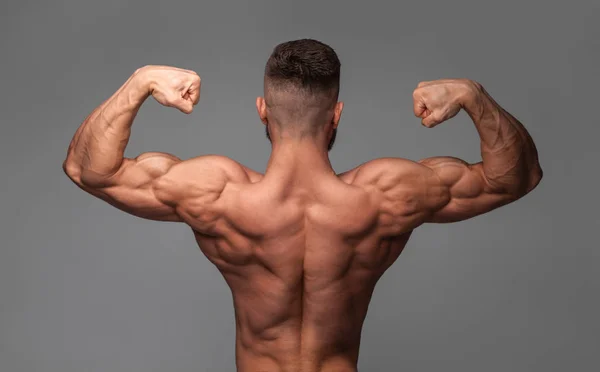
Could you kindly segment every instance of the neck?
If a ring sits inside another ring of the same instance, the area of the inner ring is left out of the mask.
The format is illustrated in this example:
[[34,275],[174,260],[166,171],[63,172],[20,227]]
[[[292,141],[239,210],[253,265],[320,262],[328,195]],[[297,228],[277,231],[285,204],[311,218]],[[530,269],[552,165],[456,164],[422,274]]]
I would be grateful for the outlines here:
[[335,174],[330,162],[327,149],[324,143],[317,138],[307,137],[299,139],[282,136],[273,142],[272,147],[272,152],[267,165],[266,174],[272,173],[277,174],[279,178],[283,175],[308,181],[316,175],[323,174],[327,174],[331,175]]

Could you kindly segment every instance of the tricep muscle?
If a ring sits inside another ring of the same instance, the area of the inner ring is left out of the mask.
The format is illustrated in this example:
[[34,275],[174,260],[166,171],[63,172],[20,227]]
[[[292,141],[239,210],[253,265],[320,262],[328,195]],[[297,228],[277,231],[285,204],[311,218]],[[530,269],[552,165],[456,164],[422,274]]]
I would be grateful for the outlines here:
[[450,157],[436,157],[422,160],[418,162],[397,158],[382,158],[373,160],[352,171],[352,183],[363,186],[374,185],[380,195],[380,201],[382,232],[393,235],[411,230],[426,222],[443,223],[461,221],[481,214],[508,203],[515,199],[509,194],[494,188],[485,177],[481,163],[471,165],[459,159]]
[[194,215],[204,212],[219,198],[228,181],[241,182],[249,182],[249,175],[240,164],[226,157],[214,155],[201,156],[183,161],[172,155],[161,153],[145,153],[134,159],[125,159],[117,171],[109,177],[98,177],[88,171],[80,175],[75,171],[67,172],[75,183],[89,193],[128,213],[146,219],[164,221],[190,222],[190,207]]
[[119,169],[109,177],[99,177],[88,170],[81,174],[79,179],[72,179],[76,184],[87,192],[126,212],[142,218],[161,221],[181,221],[175,210],[175,206],[169,198],[159,197],[161,193],[157,192],[157,185],[173,166],[182,162],[176,157],[169,154],[153,152],[142,154],[134,159],[124,159]]
[[426,222],[435,222],[440,223],[461,221],[487,212],[513,201],[514,197],[502,190],[493,187],[487,180],[483,171],[482,163],[469,164],[459,159],[451,157],[436,157],[422,160],[418,162],[435,172],[436,177],[429,178],[430,182],[439,183],[438,185],[428,185],[428,187],[441,187],[447,192],[448,198],[441,203],[432,205],[432,209]]

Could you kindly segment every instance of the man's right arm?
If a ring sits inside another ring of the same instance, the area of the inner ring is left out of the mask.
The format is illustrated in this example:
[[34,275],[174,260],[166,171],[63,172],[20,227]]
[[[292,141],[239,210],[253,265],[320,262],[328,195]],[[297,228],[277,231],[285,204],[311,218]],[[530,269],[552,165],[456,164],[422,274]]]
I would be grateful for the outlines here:
[[437,157],[425,159],[419,162],[431,171],[435,176],[429,178],[429,187],[444,190],[446,196],[429,206],[431,211],[426,219],[427,222],[451,222],[463,220],[479,215],[521,198],[535,188],[542,178],[542,171],[538,161],[538,154],[533,140],[522,124],[513,116],[496,103],[480,84],[467,80],[445,80],[420,84],[414,93],[415,105],[415,114],[420,117],[425,126],[432,127],[455,115],[456,106],[464,109],[473,121],[481,139],[481,149],[482,161],[475,164],[469,164],[459,159],[448,157]]
[[473,165],[453,157],[433,157],[416,162],[398,158],[382,158],[367,162],[345,176],[353,183],[373,186],[379,195],[381,214],[381,227],[386,234],[394,235],[408,231],[425,222],[446,223],[468,219],[505,205],[520,198],[535,188],[542,178],[537,152],[531,137],[520,122],[496,103],[480,85],[472,81],[462,79],[458,80],[442,80],[420,83],[413,95],[415,115],[421,118],[424,126],[433,127],[456,115],[461,109],[465,110],[473,121],[480,136],[482,161]]

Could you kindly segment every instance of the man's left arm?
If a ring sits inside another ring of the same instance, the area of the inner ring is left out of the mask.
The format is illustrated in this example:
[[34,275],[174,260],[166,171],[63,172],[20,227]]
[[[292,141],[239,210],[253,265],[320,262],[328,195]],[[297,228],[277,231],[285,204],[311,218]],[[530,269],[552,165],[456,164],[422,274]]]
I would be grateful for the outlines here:
[[200,86],[200,78],[195,72],[166,66],[147,66],[136,71],[117,92],[89,115],[78,129],[69,147],[67,158],[63,164],[64,171],[74,183],[87,192],[104,200],[122,210],[142,218],[164,221],[182,221],[176,212],[178,196],[161,186],[172,182],[161,182],[173,166],[181,162],[176,156],[156,152],[143,154],[133,159],[124,158],[124,152],[129,139],[134,118],[144,101],[151,95],[160,103],[166,106],[174,107],[189,115],[199,100]]

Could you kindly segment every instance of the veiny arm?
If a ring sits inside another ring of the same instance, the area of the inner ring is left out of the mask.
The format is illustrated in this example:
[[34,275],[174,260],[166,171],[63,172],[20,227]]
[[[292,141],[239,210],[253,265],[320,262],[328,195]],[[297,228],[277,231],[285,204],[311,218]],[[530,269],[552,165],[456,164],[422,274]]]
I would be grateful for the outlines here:
[[[480,84],[467,80],[426,83],[422,83],[415,91],[415,113],[423,118],[423,125],[434,126],[456,114],[451,106],[453,104],[465,110],[473,121],[481,139],[481,149],[482,161],[475,164],[469,164],[459,159],[448,157],[437,157],[425,159],[419,162],[432,171],[435,176],[428,178],[430,188],[441,190],[445,196],[431,206],[431,212],[426,222],[450,222],[468,219],[517,200],[535,188],[543,177],[535,144],[523,125],[513,116],[496,103]],[[443,95],[446,102],[445,106],[437,102]],[[444,89],[452,93],[444,93]]]
[[471,117],[481,137],[481,152],[483,160],[475,165],[453,157],[437,157],[425,159],[418,162],[397,158],[381,158],[370,161],[347,173],[343,176],[351,182],[374,190],[380,210],[380,226],[384,235],[397,235],[411,230],[425,222],[443,223],[461,221],[487,212],[516,200],[533,190],[543,177],[533,141],[521,123],[498,105],[480,85],[468,80],[439,80],[420,84],[413,94],[415,115],[422,118],[423,125],[433,127],[454,116],[463,108]]
[[176,156],[156,152],[143,154],[132,160],[122,157],[129,139],[134,118],[144,101],[152,94],[161,104],[177,108],[189,114],[199,99],[200,78],[194,72],[162,66],[153,66],[138,69],[115,94],[93,111],[85,120],[76,132],[69,147],[67,157],[63,164],[63,169],[72,181],[84,190],[131,214],[148,219],[166,221],[181,221],[175,210],[178,199],[161,186],[167,182],[160,182],[173,166],[181,162]]

